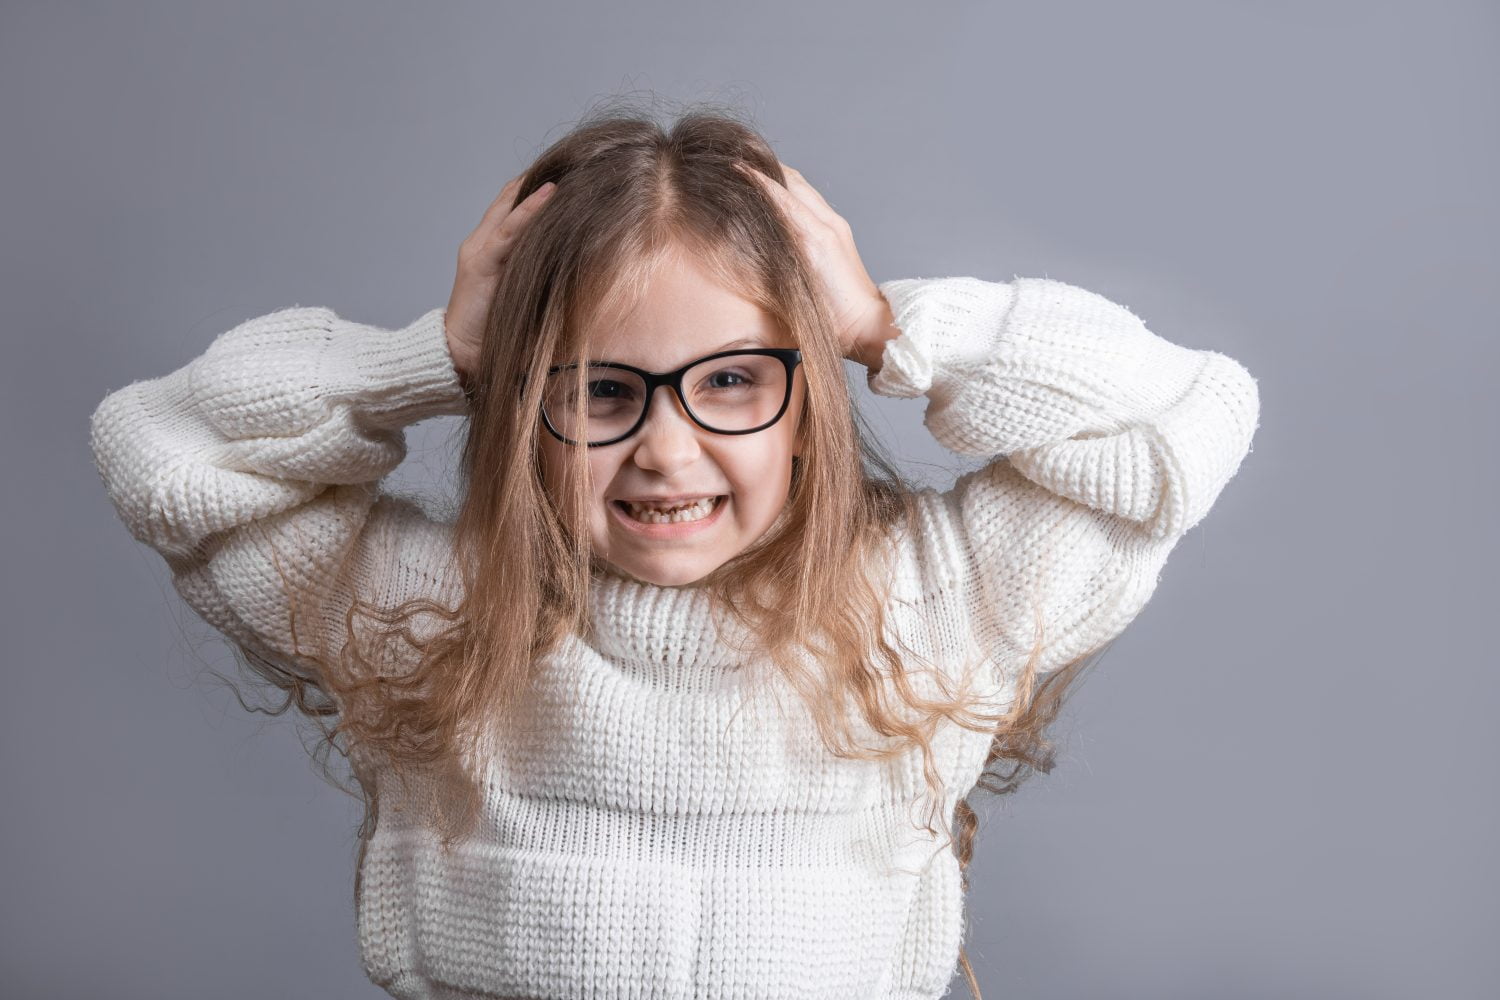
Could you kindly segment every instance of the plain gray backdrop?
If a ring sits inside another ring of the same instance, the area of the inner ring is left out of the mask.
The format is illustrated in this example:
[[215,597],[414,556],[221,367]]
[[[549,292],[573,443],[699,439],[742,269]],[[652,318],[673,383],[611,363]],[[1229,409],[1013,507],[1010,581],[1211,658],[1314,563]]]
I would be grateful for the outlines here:
[[[130,538],[108,504],[87,451],[87,417],[108,390],[180,367],[240,320],[287,305],[325,305],[361,322],[397,326],[448,300],[458,245],[505,182],[598,100],[633,91],[740,106],[850,223],[872,277],[1058,277],[1127,305],[1170,341],[1231,354],[1259,378],[1263,418],[1251,453],[1209,517],[1178,546],[1151,603],[1077,690],[1057,728],[1059,767],[1002,800],[983,794],[966,947],[987,997],[1052,998],[1485,998],[1500,982],[1495,620],[1497,210],[1500,11],[1494,3],[776,3],[372,4],[13,3],[0,7],[0,124],[4,153],[5,690],[0,699],[0,991],[8,998],[380,997],[360,967],[352,908],[356,802],[320,780],[290,719],[248,714],[206,670],[235,671],[229,648],[174,595],[163,561]],[[921,427],[922,401],[873,400],[860,403],[912,474],[935,483],[965,468]],[[453,417],[416,426],[394,487],[445,488],[457,435]]]

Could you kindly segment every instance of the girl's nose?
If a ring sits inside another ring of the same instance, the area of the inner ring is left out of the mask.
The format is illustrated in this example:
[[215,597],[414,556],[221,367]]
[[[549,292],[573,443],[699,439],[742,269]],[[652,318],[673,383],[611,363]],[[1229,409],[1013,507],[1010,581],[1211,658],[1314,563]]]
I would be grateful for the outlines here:
[[668,475],[697,458],[701,449],[698,440],[700,429],[686,412],[677,394],[667,387],[663,387],[654,394],[646,420],[637,433],[633,458],[637,465]]

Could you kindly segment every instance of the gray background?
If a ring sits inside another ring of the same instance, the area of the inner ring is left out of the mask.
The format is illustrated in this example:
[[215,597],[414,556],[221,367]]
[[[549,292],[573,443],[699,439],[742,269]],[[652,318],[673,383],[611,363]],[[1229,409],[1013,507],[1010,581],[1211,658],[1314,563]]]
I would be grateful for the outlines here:
[[[171,592],[164,564],[117,522],[87,456],[87,416],[107,391],[181,366],[239,320],[290,304],[321,304],[363,321],[395,327],[446,301],[458,244],[505,181],[598,98],[631,90],[736,101],[851,223],[872,276],[1054,276],[1126,303],[1168,340],[1231,353],[1259,377],[1264,417],[1253,451],[1209,518],[1178,547],[1153,601],[1079,689],[1059,727],[1061,766],[1006,800],[986,802],[973,876],[969,954],[989,998],[1472,998],[1495,995],[1497,956],[1496,658],[1493,649],[1495,464],[1497,88],[1500,14],[1493,3],[706,4],[261,4],[6,4],[0,14],[0,134],[5,135],[3,241],[6,684],[0,703],[0,975],[6,997],[378,997],[359,966],[352,911],[355,803],[319,780],[289,721],[248,714],[204,670],[234,670],[228,650]],[[963,466],[921,428],[921,401],[863,400],[878,427],[917,476],[939,482]],[[395,485],[445,483],[456,421],[421,424]]]

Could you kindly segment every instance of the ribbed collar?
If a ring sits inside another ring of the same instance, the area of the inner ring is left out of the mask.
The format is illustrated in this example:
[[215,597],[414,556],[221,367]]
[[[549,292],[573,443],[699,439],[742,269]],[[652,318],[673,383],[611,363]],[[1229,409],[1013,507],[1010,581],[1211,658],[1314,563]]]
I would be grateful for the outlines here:
[[594,631],[588,643],[605,658],[629,664],[674,687],[711,688],[722,682],[724,673],[747,662],[750,634],[727,611],[713,616],[709,590],[695,585],[674,587],[651,584],[610,571],[596,572],[589,594]]

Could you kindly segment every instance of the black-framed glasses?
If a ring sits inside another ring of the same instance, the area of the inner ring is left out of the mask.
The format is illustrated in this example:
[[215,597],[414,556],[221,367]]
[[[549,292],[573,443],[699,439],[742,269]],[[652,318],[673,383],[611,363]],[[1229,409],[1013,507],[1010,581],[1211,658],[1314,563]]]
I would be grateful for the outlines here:
[[577,362],[549,367],[541,407],[544,424],[553,436],[570,445],[586,441],[589,448],[612,444],[631,436],[643,425],[656,389],[669,386],[678,396],[690,418],[703,429],[720,434],[750,434],[773,426],[784,414],[790,401],[795,369],[802,361],[800,350],[789,348],[762,348],[718,352],[696,360],[672,372],[658,373],[617,362],[588,362],[581,379]]

